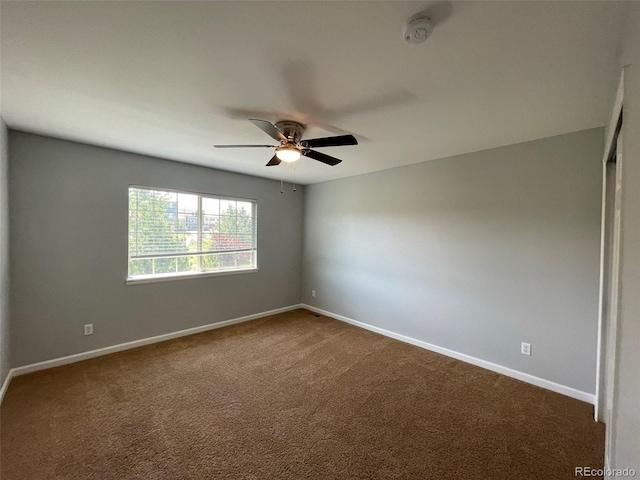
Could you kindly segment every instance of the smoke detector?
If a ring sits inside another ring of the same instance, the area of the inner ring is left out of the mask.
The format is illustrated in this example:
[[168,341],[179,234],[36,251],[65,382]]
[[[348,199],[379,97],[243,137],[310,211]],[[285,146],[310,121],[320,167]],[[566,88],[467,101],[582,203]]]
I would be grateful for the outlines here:
[[416,44],[423,43],[431,34],[433,30],[433,26],[429,18],[425,12],[420,12],[409,18],[403,29],[403,36],[406,42],[412,44]]

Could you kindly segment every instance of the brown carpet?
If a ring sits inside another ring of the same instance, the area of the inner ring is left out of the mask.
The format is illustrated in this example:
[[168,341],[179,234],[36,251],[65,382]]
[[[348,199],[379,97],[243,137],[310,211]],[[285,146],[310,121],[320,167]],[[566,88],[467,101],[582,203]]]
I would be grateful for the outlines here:
[[303,309],[288,313],[14,378],[2,406],[2,478],[6,480],[71,479],[439,479],[545,479],[574,479],[574,466],[603,467],[604,426],[593,421],[591,405],[325,317],[319,317]]

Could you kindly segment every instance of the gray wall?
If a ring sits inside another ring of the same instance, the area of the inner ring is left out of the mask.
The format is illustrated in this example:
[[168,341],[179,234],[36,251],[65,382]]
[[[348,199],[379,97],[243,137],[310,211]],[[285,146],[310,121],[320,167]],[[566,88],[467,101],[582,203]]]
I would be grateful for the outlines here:
[[628,65],[625,70],[624,121],[624,131],[622,169],[621,242],[621,271],[619,320],[618,329],[617,384],[614,399],[614,450],[612,458],[612,468],[633,468],[640,473],[640,3],[630,3],[622,51],[620,67]]
[[[590,393],[595,391],[599,266],[602,129],[595,129],[308,186],[306,193],[304,247],[303,302],[328,311]],[[520,355],[520,342],[532,343],[532,357]],[[317,298],[311,298],[310,289],[317,290]]]
[[[283,307],[299,303],[301,274],[302,220],[304,188],[281,195],[279,182],[18,132],[10,131],[11,230],[12,320],[11,324],[12,362],[14,367]],[[258,199],[258,272],[139,285],[125,285],[127,270],[128,184],[135,184]],[[84,336],[82,326],[87,323],[94,323],[94,335]]]
[[9,330],[9,211],[8,180],[9,169],[7,128],[3,120],[0,117],[0,386],[3,383],[10,369]]

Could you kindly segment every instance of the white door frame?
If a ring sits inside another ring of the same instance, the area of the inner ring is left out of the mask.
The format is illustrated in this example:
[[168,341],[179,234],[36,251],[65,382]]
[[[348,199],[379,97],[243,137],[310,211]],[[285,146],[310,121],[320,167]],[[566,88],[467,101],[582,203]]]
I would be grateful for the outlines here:
[[[606,132],[605,147],[602,162],[602,198],[601,231],[600,271],[599,294],[598,327],[597,336],[597,362],[594,417],[596,421],[605,422],[605,412],[604,403],[606,399],[601,390],[601,384],[607,368],[604,359],[605,352],[611,355],[616,352],[606,352],[607,340],[604,335],[604,331],[608,308],[605,296],[609,293],[604,289],[608,286],[606,276],[608,275],[606,259],[608,254],[606,241],[607,231],[607,164],[612,153],[616,146],[616,132],[622,112],[624,96],[624,68],[621,74],[613,110]],[[620,164],[616,169],[620,175]],[[618,278],[613,278],[613,282],[618,282]],[[620,179],[616,179],[616,186]]]

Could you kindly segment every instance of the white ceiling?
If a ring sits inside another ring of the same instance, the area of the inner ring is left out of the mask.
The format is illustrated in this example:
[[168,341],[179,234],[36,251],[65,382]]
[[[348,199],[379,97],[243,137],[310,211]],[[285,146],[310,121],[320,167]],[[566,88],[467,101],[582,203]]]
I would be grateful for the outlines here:
[[[265,167],[272,153],[266,149],[215,150],[213,143],[269,143],[269,138],[245,119],[254,116],[272,121],[285,118],[309,122],[307,138],[350,132],[360,139],[360,146],[321,149],[345,161],[334,168],[305,158],[297,163],[297,180],[308,184],[605,125],[612,100],[619,32],[626,5],[621,2],[301,2],[1,2],[2,116],[11,128],[270,178],[291,177],[292,166]],[[422,45],[405,44],[400,31],[406,19],[426,6],[436,24],[433,35]]]

